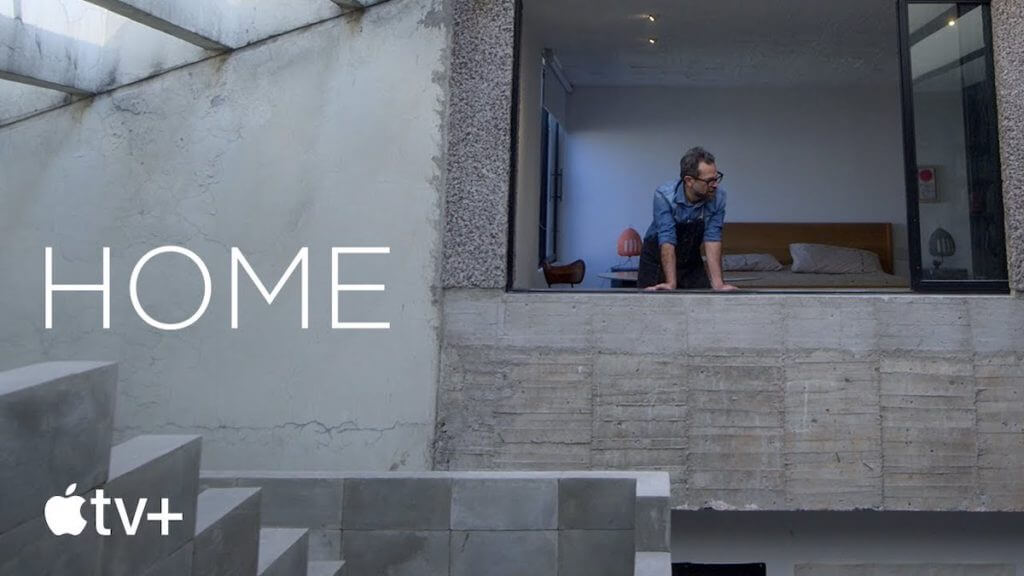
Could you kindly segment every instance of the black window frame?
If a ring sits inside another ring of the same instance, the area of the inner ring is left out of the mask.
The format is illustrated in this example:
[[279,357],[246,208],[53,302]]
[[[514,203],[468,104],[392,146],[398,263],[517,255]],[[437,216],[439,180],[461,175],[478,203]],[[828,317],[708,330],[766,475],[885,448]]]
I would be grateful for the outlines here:
[[[911,291],[923,293],[989,293],[1002,294],[1009,293],[1009,279],[1003,280],[927,280],[923,278],[920,221],[918,174],[916,151],[916,134],[914,110],[914,92],[910,49],[912,45],[909,28],[909,5],[914,4],[948,4],[980,6],[983,10],[982,17],[984,29],[987,88],[993,96],[993,106],[997,105],[995,98],[994,54],[992,45],[991,0],[897,0],[899,36],[900,78],[902,99],[905,177],[906,181],[907,223],[911,281]],[[997,156],[996,160],[1000,190],[1003,190],[1001,159]],[[1005,205],[1000,201],[1001,212],[1004,220],[1003,241],[1006,242]],[[996,146],[999,147],[999,131],[996,127]]]

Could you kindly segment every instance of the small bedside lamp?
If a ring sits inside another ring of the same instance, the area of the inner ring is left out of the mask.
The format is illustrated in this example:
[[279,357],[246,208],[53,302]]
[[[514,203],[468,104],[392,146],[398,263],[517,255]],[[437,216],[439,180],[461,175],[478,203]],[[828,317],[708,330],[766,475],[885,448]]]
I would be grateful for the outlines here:
[[634,228],[630,227],[621,232],[617,242],[617,251],[618,255],[627,259],[641,255],[642,249],[643,241],[639,233]]
[[956,246],[953,236],[948,232],[939,226],[930,236],[928,245],[930,255],[934,258],[933,263],[934,269],[937,271],[943,263],[943,259],[954,255],[956,251]]

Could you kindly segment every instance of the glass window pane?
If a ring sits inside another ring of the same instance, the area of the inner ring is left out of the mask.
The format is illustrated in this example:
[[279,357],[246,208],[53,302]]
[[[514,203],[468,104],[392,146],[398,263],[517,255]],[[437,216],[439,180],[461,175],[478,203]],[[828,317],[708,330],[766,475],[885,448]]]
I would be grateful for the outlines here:
[[917,173],[921,282],[1007,280],[995,97],[992,78],[987,6],[961,3],[935,4],[910,4],[908,16]]

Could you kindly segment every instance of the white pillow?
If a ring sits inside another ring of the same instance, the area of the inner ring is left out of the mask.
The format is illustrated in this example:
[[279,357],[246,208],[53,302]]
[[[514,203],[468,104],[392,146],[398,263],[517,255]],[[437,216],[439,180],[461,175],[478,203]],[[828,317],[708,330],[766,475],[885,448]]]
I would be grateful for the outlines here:
[[723,267],[724,271],[778,271],[783,269],[782,265],[772,254],[733,254],[723,256]]
[[855,273],[871,273],[883,271],[877,253],[859,249],[818,244],[794,243],[789,246],[793,262],[791,270],[796,273],[850,274]]

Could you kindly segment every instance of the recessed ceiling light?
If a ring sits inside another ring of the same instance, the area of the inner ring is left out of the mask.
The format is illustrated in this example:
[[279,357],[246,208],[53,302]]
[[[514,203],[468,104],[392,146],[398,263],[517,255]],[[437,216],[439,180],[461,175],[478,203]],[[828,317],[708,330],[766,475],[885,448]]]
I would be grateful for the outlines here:
[[651,14],[647,14],[646,16],[647,20],[648,20],[653,23],[654,22],[656,21],[656,17],[655,16]]
[[657,39],[655,38],[648,38],[648,43],[652,45],[653,45],[657,43]]
[[955,19],[950,19],[948,22],[948,26],[952,27],[956,25],[956,23]]

